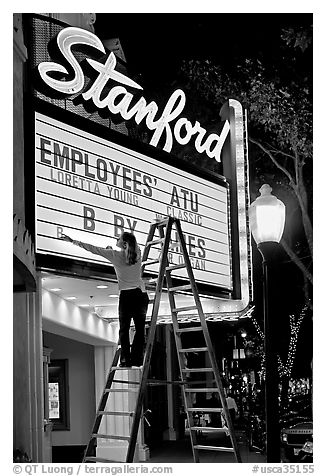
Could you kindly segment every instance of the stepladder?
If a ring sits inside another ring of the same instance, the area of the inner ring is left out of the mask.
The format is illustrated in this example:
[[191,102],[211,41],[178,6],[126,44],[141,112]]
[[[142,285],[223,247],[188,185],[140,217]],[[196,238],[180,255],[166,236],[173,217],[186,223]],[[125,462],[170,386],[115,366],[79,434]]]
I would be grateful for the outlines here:
[[[155,290],[143,362],[142,366],[137,369],[122,368],[118,366],[121,349],[117,348],[97,410],[90,440],[84,454],[83,462],[106,462],[119,461],[117,458],[109,459],[100,455],[98,449],[98,440],[112,440],[124,444],[127,448],[120,461],[132,462],[134,461],[141,420],[144,416],[143,405],[148,381],[149,371],[159,313],[159,309],[163,290],[168,294],[179,372],[179,384],[186,417],[186,425],[191,445],[193,461],[199,463],[204,452],[224,452],[233,453],[236,462],[241,462],[241,459],[230,414],[227,405],[223,386],[204,312],[201,303],[180,221],[172,216],[154,221],[150,226],[142,258],[142,267],[144,279],[150,288]],[[127,408],[110,408],[110,403],[118,394],[126,400],[126,396],[131,394],[132,398],[127,399],[130,404]],[[179,306],[177,297],[185,292],[193,301],[192,305]],[[169,260],[171,250],[177,247],[180,257],[177,264],[171,264]],[[184,314],[189,312],[197,316],[195,324],[185,324]],[[103,417],[114,419],[115,424],[106,423],[105,433],[100,429]],[[219,433],[227,435],[228,444],[220,444]],[[217,398],[211,398],[211,405],[207,405],[208,399],[200,397],[210,395]],[[124,431],[118,435],[117,426]],[[174,278],[174,273],[178,273],[178,280]],[[203,440],[203,434],[210,437]],[[120,419],[124,424],[116,424]]]

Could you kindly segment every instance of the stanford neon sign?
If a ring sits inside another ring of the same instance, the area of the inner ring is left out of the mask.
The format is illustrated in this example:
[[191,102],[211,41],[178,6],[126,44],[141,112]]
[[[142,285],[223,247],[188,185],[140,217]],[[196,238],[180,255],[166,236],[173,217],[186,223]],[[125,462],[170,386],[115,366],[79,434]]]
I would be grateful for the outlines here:
[[[116,57],[112,51],[104,64],[90,58],[85,59],[93,69],[98,72],[98,76],[88,89],[81,94],[85,101],[91,101],[99,109],[107,108],[112,114],[118,114],[127,121],[133,119],[139,125],[143,120],[150,131],[154,131],[150,141],[151,145],[156,147],[161,139],[166,141],[162,149],[170,153],[175,139],[180,145],[185,145],[194,137],[196,150],[200,153],[205,153],[208,157],[220,162],[220,154],[224,143],[230,129],[229,121],[225,121],[220,134],[212,133],[208,134],[197,120],[194,124],[185,117],[180,117],[186,103],[185,93],[180,89],[174,91],[167,102],[162,113],[159,113],[157,104],[153,101],[148,103],[143,96],[135,102],[133,93],[128,91],[124,86],[138,90],[143,89],[139,84],[116,70]],[[63,94],[70,95],[80,93],[85,85],[85,77],[81,67],[71,50],[73,45],[87,45],[95,48],[106,54],[104,46],[98,37],[92,33],[76,27],[67,27],[59,32],[57,39],[57,45],[63,56],[73,69],[74,75],[72,79],[66,80],[53,79],[53,73],[69,74],[66,68],[61,64],[53,62],[43,62],[38,65],[39,74],[45,83],[51,88]],[[107,95],[102,98],[104,88],[110,87],[110,80],[120,84],[111,87]],[[173,126],[172,121],[176,121]]]

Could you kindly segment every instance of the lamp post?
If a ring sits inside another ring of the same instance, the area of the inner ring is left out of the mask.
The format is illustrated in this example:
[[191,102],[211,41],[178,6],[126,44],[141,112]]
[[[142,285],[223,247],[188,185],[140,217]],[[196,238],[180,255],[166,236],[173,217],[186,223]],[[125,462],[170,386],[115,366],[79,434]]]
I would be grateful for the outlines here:
[[283,233],[285,220],[285,205],[279,200],[271,194],[272,189],[269,185],[265,184],[259,190],[261,194],[249,207],[249,221],[252,234],[263,259],[262,263],[263,273],[263,298],[264,320],[264,331],[265,337],[264,341],[265,359],[265,407],[266,429],[266,461],[275,463],[280,461],[280,438],[279,415],[278,386],[278,368],[276,342],[277,342],[277,329],[275,323],[275,317],[271,311],[274,303],[269,297],[273,289],[271,284],[274,256],[277,250]]

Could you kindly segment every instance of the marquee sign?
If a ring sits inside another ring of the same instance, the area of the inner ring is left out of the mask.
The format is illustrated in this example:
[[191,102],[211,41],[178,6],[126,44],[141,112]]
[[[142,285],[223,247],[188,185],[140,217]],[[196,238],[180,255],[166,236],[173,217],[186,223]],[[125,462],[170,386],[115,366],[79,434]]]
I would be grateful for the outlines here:
[[[34,84],[35,109],[34,116],[36,252],[39,266],[70,272],[76,263],[80,264],[77,272],[84,276],[110,274],[113,270],[105,259],[58,239],[63,232],[73,238],[101,246],[114,245],[122,230],[132,230],[143,248],[151,224],[155,218],[169,215],[180,219],[185,236],[189,254],[200,293],[215,297],[205,304],[205,314],[234,319],[244,316],[251,298],[250,253],[250,234],[247,217],[249,198],[247,168],[246,121],[241,104],[230,98],[220,111],[221,120],[219,133],[208,133],[197,120],[192,122],[182,115],[186,101],[185,93],[177,88],[160,111],[155,101],[148,102],[141,94],[142,86],[118,70],[116,57],[105,49],[99,38],[91,32],[57,23],[53,23],[55,37],[48,39],[48,27],[44,28],[44,18],[35,16],[33,46],[29,56],[37,78]],[[87,106],[119,117],[123,120],[143,124],[152,132],[149,145],[139,143],[122,134],[113,133],[101,117],[86,120]],[[191,167],[170,154],[175,143],[186,145],[191,141],[198,152],[220,163],[222,176]],[[171,263],[179,264],[182,259],[178,243],[174,242],[169,258]],[[52,62],[47,45],[51,39],[51,56],[56,49],[59,53]],[[177,281],[185,278],[184,269],[175,273]],[[152,265],[153,274],[159,269]],[[44,49],[36,46],[44,43]]]
[[[105,54],[106,50],[98,37],[91,32],[75,27],[68,27],[59,32],[56,39],[59,50],[73,72],[73,78],[63,63],[42,62],[37,66],[40,76],[46,85],[60,94],[69,95],[80,93],[84,101],[91,101],[99,109],[107,108],[112,114],[118,114],[125,120],[133,119],[138,124],[144,121],[148,129],[154,132],[150,141],[150,145],[157,146],[160,140],[165,140],[163,150],[170,152],[175,139],[181,145],[187,145],[191,138],[195,138],[195,148],[199,153],[203,153],[219,162],[221,150],[230,128],[228,120],[224,122],[223,128],[220,134],[213,133],[208,134],[197,120],[193,125],[186,117],[180,117],[186,103],[186,97],[183,91],[178,88],[169,98],[163,111],[159,114],[157,105],[153,100],[148,104],[143,96],[136,100],[133,94],[124,87],[125,86],[132,90],[143,90],[142,86],[116,70],[116,59],[114,53],[110,53],[104,64],[91,58],[86,58],[87,63],[98,73],[97,79],[83,92],[85,85],[84,71],[72,52],[72,46],[82,46],[86,45],[96,49]],[[56,79],[59,72],[61,79]]]
[[[141,246],[145,244],[150,224],[155,218],[170,215],[181,219],[190,258],[198,282],[232,291],[232,274],[229,237],[228,190],[226,182],[215,183],[198,177],[167,164],[163,164],[157,160],[36,112],[35,123],[36,199],[36,249],[38,253],[53,254],[79,260],[110,265],[107,260],[59,239],[61,232],[74,238],[102,246],[113,245],[122,230],[134,232]],[[176,242],[170,254],[170,262],[176,264],[182,263],[182,256],[176,237],[172,237]],[[178,278],[186,277],[185,269],[175,273]],[[157,246],[157,256],[161,249]]]

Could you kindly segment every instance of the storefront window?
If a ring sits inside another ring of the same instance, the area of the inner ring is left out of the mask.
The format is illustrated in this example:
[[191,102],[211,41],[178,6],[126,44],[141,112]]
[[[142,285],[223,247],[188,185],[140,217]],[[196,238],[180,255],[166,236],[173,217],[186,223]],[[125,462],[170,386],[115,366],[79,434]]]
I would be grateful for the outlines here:
[[54,419],[59,419],[60,417],[60,411],[59,390],[59,384],[57,383],[49,383],[49,418],[53,420]]
[[53,430],[70,430],[69,415],[69,405],[68,386],[67,382],[68,376],[68,359],[62,360],[52,360],[49,366],[48,400],[49,406],[49,418],[53,423]]

